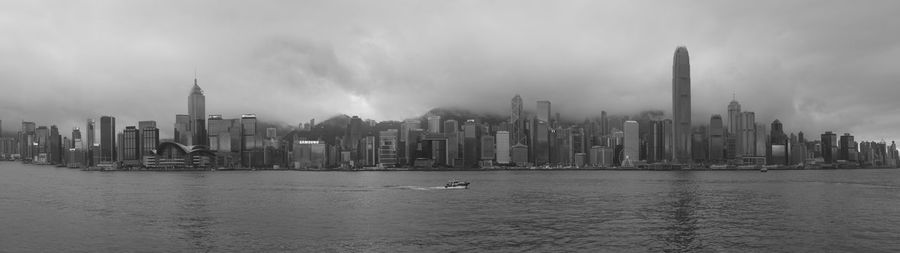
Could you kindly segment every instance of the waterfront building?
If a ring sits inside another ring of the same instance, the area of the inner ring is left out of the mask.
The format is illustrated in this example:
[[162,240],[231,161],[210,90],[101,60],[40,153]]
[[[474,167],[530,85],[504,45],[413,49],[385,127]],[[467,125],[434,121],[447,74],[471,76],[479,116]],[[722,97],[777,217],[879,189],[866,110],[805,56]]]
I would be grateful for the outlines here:
[[495,153],[495,137],[488,134],[482,134],[481,137],[480,157],[482,166],[491,166],[496,156]]
[[673,62],[672,96],[673,110],[672,108],[673,118],[674,157],[676,163],[689,163],[691,159],[691,86],[689,56],[686,47],[681,46],[676,49]]
[[693,128],[692,135],[692,157],[694,163],[706,163],[709,159],[709,140],[708,131],[706,126],[697,126]]
[[770,135],[770,148],[769,154],[767,158],[769,164],[784,165],[789,164],[788,150],[790,150],[787,137],[783,130],[782,123],[777,119],[771,124]]
[[126,126],[122,136],[122,160],[125,165],[136,166],[142,164],[142,157],[140,151],[140,139],[140,131],[134,126]]
[[728,104],[728,125],[724,136],[726,139],[726,143],[730,142],[734,144],[733,146],[726,146],[727,152],[726,159],[734,159],[743,153],[741,149],[743,146],[741,142],[742,141],[741,137],[742,119],[741,106],[739,102],[734,99]]
[[257,118],[255,114],[243,114],[240,119],[241,129],[240,147],[241,159],[241,165],[245,167],[258,167],[262,165],[264,161],[262,154],[262,148],[260,139],[257,132]]
[[294,169],[324,169],[326,166],[326,144],[317,141],[301,140],[293,142],[293,159],[292,163]]
[[858,151],[857,144],[854,140],[854,137],[848,133],[846,133],[840,137],[839,144],[839,149],[838,153],[837,160],[844,160],[850,162],[858,162]]
[[191,145],[208,145],[207,141],[206,126],[205,96],[202,89],[198,85],[196,77],[194,80],[194,84],[188,97],[188,113],[189,117],[188,130],[190,134]]
[[723,121],[721,115],[715,114],[710,118],[709,133],[709,150],[708,148],[709,156],[709,161],[716,163],[720,163],[725,161],[725,150],[724,152],[725,144],[725,129],[723,125]]
[[[188,146],[173,142],[168,141],[162,143],[156,148],[157,152],[154,156],[143,156],[143,165],[148,168],[160,170],[182,170],[207,169],[213,166],[214,154],[204,146],[200,145],[192,146]],[[102,121],[101,126],[102,129]]]
[[825,163],[830,164],[837,162],[836,152],[833,151],[837,149],[837,141],[836,136],[832,131],[828,131],[821,135],[821,157],[823,158]]
[[511,112],[509,122],[512,126],[509,130],[510,132],[510,145],[520,144],[526,144],[528,139],[525,134],[525,125],[524,104],[522,99],[520,95],[516,94],[513,98],[511,102]]
[[398,144],[398,134],[397,129],[387,129],[389,130],[379,131],[379,137],[378,160],[381,165],[385,167],[392,167],[398,164],[397,156]]
[[95,123],[93,119],[87,119],[87,121],[85,131],[85,137],[86,137],[84,141],[85,143],[84,147],[85,149],[89,149],[95,145],[96,143],[95,134],[96,130],[95,127]]
[[115,117],[109,116],[102,116],[100,120],[100,153],[100,163],[112,163],[117,161],[116,144],[116,134]]
[[519,143],[520,144],[516,144],[511,147],[512,161],[516,166],[526,166],[530,164],[528,161],[529,161],[528,154],[528,148],[526,145]]
[[633,162],[639,160],[639,133],[639,126],[637,121],[630,120],[625,122],[623,126],[624,130],[624,136],[623,151],[624,159],[629,160]]
[[474,168],[478,166],[479,159],[481,155],[481,146],[479,141],[481,136],[481,128],[476,124],[475,120],[467,120],[463,127],[464,133],[464,163],[466,167]]
[[760,157],[765,157],[769,154],[767,152],[769,144],[769,136],[767,130],[766,124],[756,124],[756,134],[755,141],[756,145],[755,152],[755,156]]
[[48,147],[48,151],[49,163],[54,165],[59,164],[63,164],[63,149],[62,138],[56,125],[51,125],[49,133]]
[[736,150],[738,156],[754,156],[757,154],[756,149],[756,131],[755,112],[745,111],[740,114],[741,115],[739,125],[740,125],[739,129],[737,145],[740,147]]
[[160,142],[159,133],[159,129],[154,126],[144,126],[146,127],[139,130],[140,136],[139,144],[141,149],[139,151],[140,157],[152,155],[156,152],[156,148]]
[[510,132],[506,131],[497,131],[496,136],[496,160],[498,164],[507,164],[511,163],[511,154],[510,145],[511,141],[509,140],[510,136]]

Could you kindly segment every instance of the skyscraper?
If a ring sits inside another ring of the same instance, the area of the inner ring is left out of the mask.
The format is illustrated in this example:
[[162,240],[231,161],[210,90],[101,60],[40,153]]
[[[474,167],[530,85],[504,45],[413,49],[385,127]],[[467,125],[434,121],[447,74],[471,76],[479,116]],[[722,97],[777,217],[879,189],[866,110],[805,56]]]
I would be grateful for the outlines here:
[[188,109],[189,121],[188,129],[191,133],[190,137],[192,142],[191,145],[208,145],[208,141],[206,133],[206,126],[205,101],[205,97],[201,88],[198,85],[196,77],[194,83],[188,98]]
[[640,152],[639,141],[639,126],[637,121],[629,120],[624,123],[624,128],[623,159],[627,159],[633,161],[638,161]]
[[709,148],[708,150],[709,154],[708,159],[712,162],[723,162],[724,160],[725,131],[723,124],[721,115],[715,114],[710,118],[709,133]]
[[427,117],[428,123],[428,132],[431,133],[441,133],[441,126],[442,122],[441,121],[441,117],[437,115],[432,115]]
[[520,143],[525,145],[527,137],[526,139],[524,132],[524,126],[523,103],[522,99],[518,94],[514,96],[511,102],[511,112],[509,122],[512,126],[510,136],[511,145],[514,145]]
[[550,154],[552,151],[550,147],[550,133],[551,129],[550,122],[551,106],[550,101],[537,101],[537,114],[534,123],[534,129],[533,133],[535,141],[532,144],[534,155],[534,163],[537,165],[542,166],[550,162],[551,160]]
[[511,162],[510,141],[510,135],[508,131],[497,131],[496,136],[496,160],[498,164],[508,164]]
[[85,141],[85,149],[90,149],[94,146],[96,142],[95,137],[95,123],[93,119],[87,119],[87,123],[85,131],[86,138]]
[[691,86],[689,56],[686,47],[681,46],[676,49],[674,57],[672,87],[673,117],[674,159],[676,163],[689,163],[692,157],[691,154]]
[[127,126],[124,131],[122,136],[123,140],[121,142],[123,146],[121,149],[123,152],[121,155],[123,160],[126,164],[134,166],[141,164],[141,158],[140,131],[137,127],[133,126]]
[[105,163],[111,163],[116,161],[116,150],[115,143],[116,145],[115,117],[109,116],[102,116],[100,122],[100,128],[101,133],[100,140],[100,162]]
[[178,114],[176,116],[174,127],[174,138],[175,142],[185,145],[192,145],[192,133],[189,128],[190,128],[190,115]]
[[729,141],[725,141],[733,143],[735,145],[727,147],[729,155],[725,158],[732,159],[744,154],[743,145],[741,137],[742,119],[741,105],[734,99],[728,104],[728,125],[724,137]]
[[742,153],[738,153],[739,156],[753,156],[757,153],[755,152],[756,146],[756,133],[755,112],[746,111],[745,112],[741,112],[739,134],[738,132],[738,140],[737,142],[740,147],[737,149]]
[[837,138],[835,133],[828,131],[821,135],[822,155],[824,162],[830,164],[836,162],[837,158],[835,152],[833,151],[837,149]]

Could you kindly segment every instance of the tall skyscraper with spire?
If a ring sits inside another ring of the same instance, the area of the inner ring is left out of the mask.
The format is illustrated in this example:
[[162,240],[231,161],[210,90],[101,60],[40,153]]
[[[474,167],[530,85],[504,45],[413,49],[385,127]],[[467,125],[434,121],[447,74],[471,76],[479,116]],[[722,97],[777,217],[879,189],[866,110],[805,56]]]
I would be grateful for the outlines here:
[[188,109],[189,123],[188,130],[191,134],[192,145],[208,145],[206,130],[205,101],[205,96],[202,89],[198,85],[197,78],[195,78],[194,83],[188,98]]
[[689,56],[688,51],[685,46],[681,46],[676,49],[674,56],[672,87],[673,117],[674,159],[676,163],[690,163],[692,158],[691,153],[691,86]]

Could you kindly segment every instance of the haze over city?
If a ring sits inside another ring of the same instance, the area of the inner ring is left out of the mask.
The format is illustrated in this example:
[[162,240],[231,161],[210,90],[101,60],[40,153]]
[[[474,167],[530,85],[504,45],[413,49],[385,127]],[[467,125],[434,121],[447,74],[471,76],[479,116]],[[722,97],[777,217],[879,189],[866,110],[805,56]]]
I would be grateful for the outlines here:
[[671,118],[672,50],[680,44],[691,48],[693,123],[704,124],[712,114],[724,114],[733,94],[746,110],[756,112],[758,122],[782,121],[789,132],[852,132],[858,139],[897,140],[898,88],[897,59],[900,55],[899,21],[896,1],[870,1],[864,4],[842,1],[775,1],[615,2],[567,1],[548,6],[536,1],[470,1],[421,3],[416,1],[313,1],[291,2],[192,1],[183,3],[26,1],[0,3],[0,29],[9,35],[0,39],[0,112],[6,130],[15,130],[20,119],[63,128],[83,126],[86,118],[115,115],[123,126],[142,120],[158,120],[162,136],[171,136],[174,114],[183,114],[195,73],[207,96],[206,113],[233,116],[253,112],[263,120],[290,124],[345,114],[380,120],[399,120],[420,115],[435,107],[453,107],[507,115],[511,98],[519,93],[533,112],[536,100],[549,100],[564,119],[579,120],[605,110],[612,114],[634,114],[644,110],[662,110]]

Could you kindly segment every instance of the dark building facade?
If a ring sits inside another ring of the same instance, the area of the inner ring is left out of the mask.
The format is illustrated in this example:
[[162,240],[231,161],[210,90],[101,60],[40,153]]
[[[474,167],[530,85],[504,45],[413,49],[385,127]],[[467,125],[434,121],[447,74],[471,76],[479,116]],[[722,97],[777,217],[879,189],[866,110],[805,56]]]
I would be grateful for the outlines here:
[[116,134],[115,117],[109,116],[102,116],[100,120],[100,153],[100,163],[110,163],[115,162],[117,158],[116,149]]

